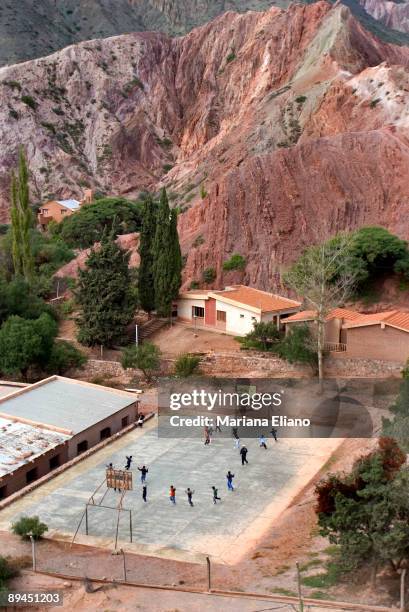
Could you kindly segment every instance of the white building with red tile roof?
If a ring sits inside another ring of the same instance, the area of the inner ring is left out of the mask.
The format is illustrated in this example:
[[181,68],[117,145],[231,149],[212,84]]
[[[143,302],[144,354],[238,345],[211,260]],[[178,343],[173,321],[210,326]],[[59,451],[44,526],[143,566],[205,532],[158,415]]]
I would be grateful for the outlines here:
[[199,327],[205,327],[219,330],[232,335],[243,336],[252,330],[255,323],[263,321],[274,321],[279,328],[281,321],[281,317],[297,312],[301,305],[300,302],[268,292],[241,285],[235,285],[220,291],[206,290],[193,290],[180,294],[177,304],[178,318]]

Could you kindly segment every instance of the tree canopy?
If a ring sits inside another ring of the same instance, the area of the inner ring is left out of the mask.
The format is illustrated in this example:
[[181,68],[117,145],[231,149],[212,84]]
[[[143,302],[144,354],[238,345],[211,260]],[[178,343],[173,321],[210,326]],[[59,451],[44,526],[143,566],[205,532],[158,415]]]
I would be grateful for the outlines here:
[[125,337],[127,325],[132,321],[136,304],[135,294],[129,269],[129,255],[115,242],[113,232],[108,235],[104,231],[99,248],[92,249],[87,259],[85,269],[80,270],[76,295],[80,310],[78,321],[79,330],[78,337],[81,343],[91,346],[99,345],[109,347],[121,342]]
[[139,231],[142,223],[142,203],[133,201],[118,197],[102,198],[90,204],[85,205],[73,215],[67,217],[59,224],[53,226],[53,233],[59,235],[69,246],[79,248],[87,248],[99,241],[104,231],[109,232],[115,227],[116,234],[125,234]]
[[356,462],[350,474],[343,476],[332,475],[317,485],[316,491],[317,499],[317,512],[321,535],[328,537],[330,542],[339,546],[338,565],[345,571],[353,570],[368,564],[373,568],[374,573],[386,564],[397,570],[409,559],[409,471],[405,464],[406,457],[392,438],[381,438],[377,450],[363,457]]
[[136,368],[141,370],[149,382],[155,373],[160,369],[160,358],[161,354],[159,348],[151,342],[144,342],[143,344],[130,346],[125,348],[122,354],[121,363],[124,368]]
[[155,300],[154,279],[155,261],[154,244],[157,221],[157,205],[149,195],[144,201],[142,213],[142,223],[140,235],[139,253],[140,257],[140,262],[138,278],[139,300],[139,304],[144,311],[150,313],[155,309]]

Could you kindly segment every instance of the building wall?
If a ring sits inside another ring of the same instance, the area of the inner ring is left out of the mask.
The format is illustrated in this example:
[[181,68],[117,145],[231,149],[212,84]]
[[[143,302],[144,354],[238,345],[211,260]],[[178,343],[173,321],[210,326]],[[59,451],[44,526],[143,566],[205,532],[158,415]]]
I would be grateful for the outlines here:
[[59,465],[61,465],[68,460],[68,444],[67,442],[51,449],[35,459],[33,462],[29,462],[16,470],[0,479],[0,488],[4,486],[6,487],[6,491],[3,497],[7,497],[26,486],[27,484],[26,473],[35,468],[37,471],[37,479],[47,474],[51,471],[50,466],[50,459],[59,455]]
[[[73,211],[62,206],[56,201],[50,201],[41,206],[39,213],[45,217],[51,217],[57,222],[61,222],[64,218],[72,215],[74,211]],[[47,213],[42,212],[44,209],[48,211]]]
[[110,429],[110,435],[117,433],[123,428],[122,421],[123,417],[128,417],[128,425],[136,421],[138,410],[138,402],[134,402],[121,410],[89,428],[73,436],[68,443],[68,459],[72,459],[78,455],[78,445],[86,440],[88,449],[95,445],[101,441],[101,431],[109,427]]
[[229,333],[240,336],[244,336],[253,329],[254,320],[260,323],[260,315],[244,308],[228,304],[216,299],[216,310],[225,311],[226,313],[226,332]]
[[373,325],[369,326],[352,328],[347,329],[347,350],[345,354],[346,357],[359,357],[367,359],[376,359],[389,361],[404,362],[409,358],[409,333],[387,326],[382,329],[381,325]]
[[177,303],[178,314],[178,318],[187,321],[192,321],[192,307],[197,306],[205,309],[205,305],[206,299],[179,299]]

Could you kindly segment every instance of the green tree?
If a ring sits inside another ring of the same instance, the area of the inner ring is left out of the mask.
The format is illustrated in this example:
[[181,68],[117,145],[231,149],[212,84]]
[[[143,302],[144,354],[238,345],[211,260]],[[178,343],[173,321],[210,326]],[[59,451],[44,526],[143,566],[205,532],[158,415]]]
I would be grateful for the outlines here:
[[373,281],[385,274],[391,274],[395,272],[408,274],[409,270],[409,252],[407,242],[390,233],[389,231],[382,227],[371,226],[362,228],[353,233],[350,248],[350,258],[348,264],[355,272],[358,288],[368,281]]
[[86,361],[86,356],[72,344],[66,341],[56,341],[53,345],[51,350],[45,367],[50,373],[62,375],[71,368],[81,367]]
[[150,313],[155,309],[154,272],[154,244],[156,228],[156,222],[157,214],[156,205],[149,195],[143,204],[142,221],[139,248],[140,262],[138,278],[139,302],[141,307],[145,312]]
[[177,216],[176,211],[170,211],[166,190],[163,189],[161,195],[158,211],[153,253],[154,253],[154,285],[156,310],[159,315],[164,316],[171,316],[172,301],[177,298],[181,282],[182,260],[177,229]]
[[331,543],[339,546],[338,564],[343,571],[350,571],[370,564],[374,581],[378,569],[385,566],[390,566],[397,570],[409,560],[409,470],[404,466],[406,458],[393,439],[381,437],[378,450],[358,460],[349,475],[345,476],[330,475],[327,479],[319,483],[316,488],[317,502],[317,512],[321,535],[328,538]]
[[26,381],[30,367],[37,366],[42,367],[46,364],[52,349],[54,340],[57,334],[57,324],[48,314],[44,313],[38,319],[26,320],[16,315],[9,317],[3,324],[0,329],[0,370],[6,374],[21,375]]
[[280,341],[280,334],[275,323],[272,321],[268,322],[255,322],[252,329],[245,337],[242,341],[243,345],[247,348],[253,348],[266,351],[272,348],[272,346]]
[[29,539],[30,535],[36,540],[40,539],[47,530],[48,532],[48,527],[45,523],[41,522],[38,516],[28,517],[23,515],[19,520],[12,524],[12,529],[13,533],[22,537],[22,539]]
[[103,231],[110,233],[115,225],[116,233],[120,235],[140,231],[142,220],[142,203],[128,200],[124,198],[102,198],[96,200],[92,203],[82,206],[80,210],[73,215],[67,217],[59,224],[53,226],[52,231],[54,235],[59,235],[68,246],[75,248],[87,248],[99,241]]
[[18,315],[26,319],[35,319],[45,312],[52,316],[52,308],[48,305],[34,293],[32,287],[21,277],[17,277],[9,282],[0,278],[0,324],[4,322],[10,315]]
[[280,357],[286,360],[290,363],[302,363],[310,365],[313,369],[317,367],[317,354],[316,347],[309,328],[307,325],[295,325],[277,345],[274,349]]
[[175,373],[177,377],[185,378],[193,375],[198,373],[201,360],[199,356],[195,355],[187,354],[181,354],[177,359],[175,363]]
[[351,260],[351,237],[346,235],[339,235],[336,240],[327,241],[307,249],[284,276],[284,282],[291,288],[316,312],[317,330],[316,338],[318,361],[318,375],[321,383],[324,375],[323,368],[324,341],[326,317],[331,309],[344,303],[352,294],[356,281],[356,271],[348,264]]
[[390,411],[393,415],[393,419],[383,418],[383,435],[395,438],[398,442],[401,448],[407,452],[409,452],[409,361],[401,373],[403,378],[398,395],[394,404],[390,407]]
[[154,374],[158,372],[160,368],[160,361],[161,353],[158,347],[152,343],[148,342],[144,342],[143,344],[130,346],[125,348],[122,353],[121,359],[121,363],[124,368],[135,368],[141,370],[148,381],[151,381]]
[[92,249],[87,259],[85,269],[80,270],[76,294],[76,298],[80,308],[80,314],[78,318],[79,333],[78,338],[82,344],[90,346],[98,345],[108,347],[123,340],[126,334],[126,327],[132,321],[135,309],[135,293],[133,289],[129,267],[129,255],[116,244],[112,231],[108,236],[104,231],[99,248]]
[[28,170],[24,149],[21,147],[19,151],[19,159],[18,176],[13,172],[11,178],[11,220],[12,242],[12,253],[15,276],[23,276],[28,281],[32,280],[34,272],[34,261],[31,249],[30,230],[33,225],[33,216],[29,201]]

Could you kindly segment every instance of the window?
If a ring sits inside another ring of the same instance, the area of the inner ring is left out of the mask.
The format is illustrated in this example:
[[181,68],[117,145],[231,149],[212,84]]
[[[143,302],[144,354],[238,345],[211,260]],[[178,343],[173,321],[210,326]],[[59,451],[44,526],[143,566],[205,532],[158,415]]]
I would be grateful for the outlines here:
[[226,322],[226,311],[223,311],[217,310],[217,321],[220,322]]
[[53,470],[60,466],[60,456],[59,454],[54,456],[49,460],[49,469],[52,470]]
[[0,500],[4,499],[7,495],[7,485],[0,487]]
[[193,318],[204,318],[205,314],[204,308],[203,307],[193,306],[192,308],[192,312]]
[[253,322],[257,322],[257,318],[254,316],[251,317],[251,318]]
[[243,319],[244,318],[244,314],[240,314],[240,318]]
[[129,416],[125,416],[124,418],[123,416],[121,423],[121,427],[124,428],[128,426],[129,422]]
[[47,215],[49,211],[49,210],[44,208],[41,210],[42,214],[43,214]]
[[87,440],[83,440],[83,441],[77,444],[77,455],[81,454],[81,453],[86,451],[88,448],[88,444]]
[[33,468],[26,473],[26,483],[28,484],[34,482],[38,477],[38,475],[37,468]]
[[100,431],[100,440],[103,440],[109,438],[111,435],[111,429],[110,427],[106,427]]

